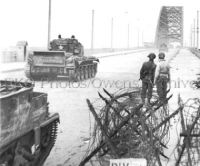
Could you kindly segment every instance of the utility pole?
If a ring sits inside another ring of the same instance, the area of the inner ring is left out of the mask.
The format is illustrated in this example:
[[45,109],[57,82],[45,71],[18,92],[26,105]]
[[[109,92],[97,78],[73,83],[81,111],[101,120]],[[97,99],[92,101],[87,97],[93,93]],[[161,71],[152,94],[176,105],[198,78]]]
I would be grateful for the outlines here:
[[128,11],[126,11],[124,12],[127,22],[127,49],[129,49],[129,15]]
[[137,46],[139,49],[140,45],[140,19],[138,17],[137,22]]
[[197,11],[197,50],[199,47],[199,11]]
[[142,47],[144,47],[144,31],[142,31]]
[[137,45],[139,49],[139,44],[140,34],[139,29],[138,27],[137,38]]
[[128,24],[127,37],[127,47],[129,50],[129,22]]
[[195,24],[195,20],[194,18],[193,29],[193,46],[195,49],[196,41],[195,43],[196,39],[195,41],[196,34],[195,36],[196,31],[195,30],[196,28]]
[[113,16],[111,19],[111,51],[113,51]]
[[183,40],[184,36],[184,26],[183,28],[184,22],[184,10],[183,12],[184,9],[182,7],[182,11],[181,22],[181,26],[182,24],[181,29],[181,47],[185,46],[183,44],[183,42],[184,38]]
[[48,50],[50,47],[50,42],[51,28],[51,0],[49,0],[49,5],[48,18],[48,35],[47,48]]
[[193,26],[191,24],[190,33],[190,47],[193,47]]
[[92,25],[91,38],[91,49],[93,52],[94,42],[93,44],[94,40],[94,10],[92,10]]

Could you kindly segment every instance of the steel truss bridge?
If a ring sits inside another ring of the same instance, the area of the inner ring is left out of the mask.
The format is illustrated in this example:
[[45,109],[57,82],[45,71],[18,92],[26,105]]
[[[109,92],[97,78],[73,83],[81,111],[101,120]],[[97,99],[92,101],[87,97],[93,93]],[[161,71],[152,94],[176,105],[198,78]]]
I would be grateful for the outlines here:
[[183,7],[181,6],[163,6],[160,11],[157,27],[155,39],[155,45],[157,48],[161,48],[162,46],[166,46],[168,47],[170,43],[176,42],[180,43],[180,46],[183,46]]

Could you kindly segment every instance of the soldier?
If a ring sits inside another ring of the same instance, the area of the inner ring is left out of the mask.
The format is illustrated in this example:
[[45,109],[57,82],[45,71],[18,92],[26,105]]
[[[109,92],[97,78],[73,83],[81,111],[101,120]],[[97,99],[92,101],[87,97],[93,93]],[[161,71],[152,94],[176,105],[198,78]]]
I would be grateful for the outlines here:
[[166,99],[167,87],[168,82],[170,86],[170,68],[169,64],[165,61],[165,54],[161,52],[161,54],[160,52],[158,56],[159,58],[159,63],[156,69],[154,83],[156,84],[157,90],[158,95],[161,102],[162,102]]
[[62,38],[60,33],[58,36],[58,39],[61,39]]
[[149,105],[150,103],[150,101],[152,97],[152,93],[154,77],[155,73],[156,65],[154,62],[154,60],[156,56],[154,53],[151,53],[147,56],[149,57],[149,61],[143,63],[142,67],[140,71],[140,78],[142,81],[142,90],[141,95],[142,103],[145,104],[145,100],[147,96],[148,102]]

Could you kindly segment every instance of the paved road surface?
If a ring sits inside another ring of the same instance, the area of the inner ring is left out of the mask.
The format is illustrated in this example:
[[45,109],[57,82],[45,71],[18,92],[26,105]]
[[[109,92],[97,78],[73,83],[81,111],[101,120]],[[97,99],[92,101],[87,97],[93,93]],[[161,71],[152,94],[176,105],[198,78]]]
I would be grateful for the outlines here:
[[[173,97],[171,101],[170,99],[169,106],[171,113],[177,108],[178,97],[176,97],[180,94],[181,99],[182,97],[183,102],[185,102],[190,98],[196,98],[196,97],[200,98],[200,90],[195,90],[193,87],[192,82],[197,79],[197,74],[200,73],[200,59],[198,58],[189,51],[187,50],[180,50],[180,53],[172,59],[170,65],[171,65],[172,81],[171,88],[171,93],[173,93]],[[163,162],[163,166],[174,166],[175,161],[174,154],[174,149],[178,140],[178,137],[181,131],[180,130],[180,123],[177,123],[179,118],[177,115],[175,119],[171,121],[170,136],[170,140],[168,146],[169,149],[165,151],[165,154],[171,159],[167,162]]]
[[[84,81],[80,83],[73,83],[68,81],[50,82],[36,82],[35,90],[40,91],[47,92],[51,111],[59,112],[61,124],[59,126],[58,137],[55,146],[52,151],[45,164],[45,166],[68,166],[70,165],[77,166],[81,160],[87,146],[87,138],[89,138],[89,131],[92,126],[93,118],[89,113],[86,103],[86,98],[91,99],[91,101],[95,101],[98,97],[97,91],[102,91],[102,88],[107,88],[110,92],[114,92],[118,89],[130,86],[136,86],[140,85],[139,78],[139,71],[142,64],[145,60],[148,60],[147,56],[150,51],[145,51],[126,55],[122,55],[109,57],[101,59],[96,77],[95,79]],[[168,53],[167,58],[171,59],[172,73],[172,78],[174,81],[178,77],[182,79],[193,79],[196,77],[195,73],[200,72],[199,65],[200,60],[186,50],[181,50],[179,54],[176,57],[172,58],[176,50],[173,50]],[[180,92],[184,92],[183,96],[191,92],[191,88],[186,89],[184,88],[176,88],[174,86],[172,92],[175,92],[171,105],[172,110],[176,108],[177,94]],[[25,79],[23,71],[18,71],[16,72],[8,73],[1,76],[1,77]],[[166,153],[171,154],[171,149]],[[190,77],[185,78],[186,74]],[[173,146],[173,141],[170,145]]]

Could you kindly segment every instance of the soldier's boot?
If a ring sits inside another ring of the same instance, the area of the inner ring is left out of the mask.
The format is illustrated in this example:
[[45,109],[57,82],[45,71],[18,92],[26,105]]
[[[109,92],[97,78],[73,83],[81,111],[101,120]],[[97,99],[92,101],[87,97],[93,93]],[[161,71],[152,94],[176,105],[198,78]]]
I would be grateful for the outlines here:
[[141,104],[145,105],[145,98],[142,98],[141,103]]
[[150,106],[152,105],[150,104],[152,104],[150,99],[147,100],[147,105]]

